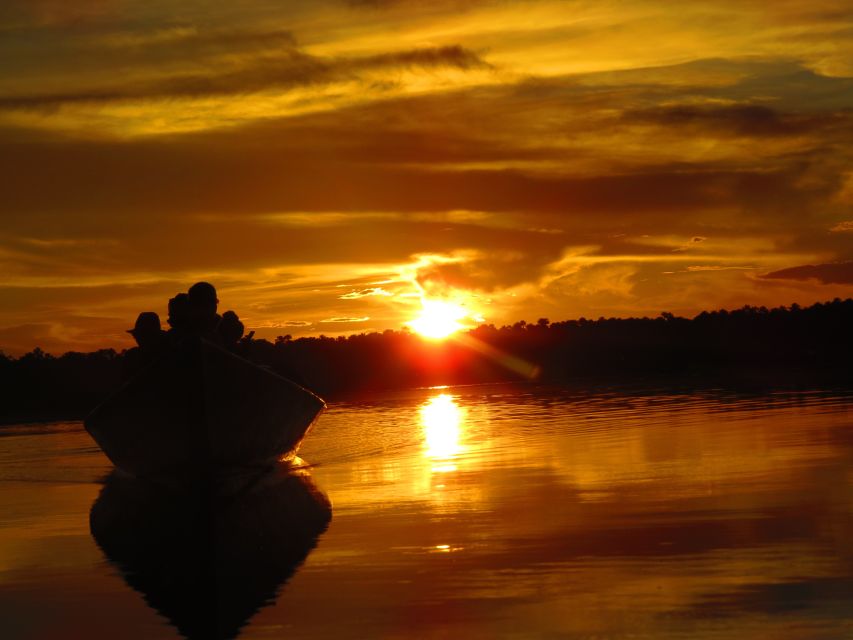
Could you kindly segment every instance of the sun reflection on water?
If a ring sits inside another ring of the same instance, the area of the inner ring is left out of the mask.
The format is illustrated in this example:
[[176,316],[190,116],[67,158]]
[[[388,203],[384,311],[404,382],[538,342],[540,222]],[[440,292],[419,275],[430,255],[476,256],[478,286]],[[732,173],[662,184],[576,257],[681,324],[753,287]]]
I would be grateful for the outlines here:
[[452,396],[448,394],[441,394],[432,398],[420,407],[420,415],[425,437],[425,456],[439,462],[432,470],[436,472],[447,472],[456,470],[456,466],[449,462],[465,450],[461,443],[461,436],[464,423],[464,412],[457,404]]

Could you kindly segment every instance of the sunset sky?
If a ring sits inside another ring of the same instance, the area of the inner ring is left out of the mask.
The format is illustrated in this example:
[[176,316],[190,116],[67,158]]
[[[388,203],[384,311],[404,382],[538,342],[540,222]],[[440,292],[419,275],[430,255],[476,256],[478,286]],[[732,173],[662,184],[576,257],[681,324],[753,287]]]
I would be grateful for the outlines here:
[[240,1],[4,0],[0,7],[0,351],[16,355],[37,346],[52,352],[129,346],[128,329],[139,311],[156,310],[165,321],[167,299],[202,278],[218,286],[223,309],[235,309],[257,336],[341,334],[399,328],[416,316],[424,300],[449,301],[466,309],[465,325],[589,317],[695,313],[721,307],[810,303],[853,294],[853,7],[839,0],[718,0],[706,2],[627,1],[325,0]]

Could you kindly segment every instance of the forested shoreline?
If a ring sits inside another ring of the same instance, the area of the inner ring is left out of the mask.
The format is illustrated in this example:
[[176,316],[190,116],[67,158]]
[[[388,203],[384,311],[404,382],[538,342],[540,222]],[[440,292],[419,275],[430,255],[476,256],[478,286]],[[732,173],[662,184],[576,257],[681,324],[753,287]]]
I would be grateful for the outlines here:
[[[785,384],[805,385],[827,383],[849,385],[853,379],[853,298],[806,306],[771,308],[747,306],[731,311],[706,311],[689,320],[666,312],[655,318],[601,318],[551,322],[546,319],[500,327],[485,324],[444,342],[430,342],[406,330],[335,337],[278,337],[275,341],[253,340],[239,345],[242,355],[308,387],[329,400],[374,391],[436,385],[469,384],[523,380],[560,383],[621,383],[648,380],[668,380],[688,384],[728,387]],[[56,357],[37,348],[17,359],[0,353],[1,422],[80,418],[119,386],[123,354],[110,349],[86,353],[71,352]]]

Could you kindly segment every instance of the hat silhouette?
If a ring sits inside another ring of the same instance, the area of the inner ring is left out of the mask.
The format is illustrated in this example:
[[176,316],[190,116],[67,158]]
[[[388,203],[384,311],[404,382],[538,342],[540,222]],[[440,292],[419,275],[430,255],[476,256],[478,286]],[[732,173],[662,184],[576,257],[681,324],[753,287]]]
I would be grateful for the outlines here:
[[134,328],[126,331],[134,336],[136,333],[157,332],[161,330],[161,325],[159,315],[155,312],[141,312],[137,317]]

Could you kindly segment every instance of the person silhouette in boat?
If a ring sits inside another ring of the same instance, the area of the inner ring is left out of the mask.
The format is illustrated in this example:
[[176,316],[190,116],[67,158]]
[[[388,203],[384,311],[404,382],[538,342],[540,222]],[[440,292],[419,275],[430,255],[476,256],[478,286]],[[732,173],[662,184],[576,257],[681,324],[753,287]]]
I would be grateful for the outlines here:
[[219,302],[215,288],[208,282],[199,282],[191,286],[187,293],[188,307],[188,328],[191,333],[209,338],[217,338],[217,330],[221,321],[221,316],[216,312]]
[[234,311],[229,310],[223,313],[217,331],[222,345],[231,350],[235,349],[240,341],[243,337],[245,330],[244,325]]
[[138,345],[126,351],[123,357],[122,370],[123,380],[131,377],[142,368],[154,360],[162,350],[165,345],[166,333],[162,330],[159,316],[156,312],[147,311],[139,314],[133,329],[128,330]]
[[170,299],[168,305],[168,317],[167,322],[170,328],[168,332],[171,339],[183,337],[187,333],[190,323],[190,310],[188,293],[178,293],[176,296]]
[[[214,286],[206,282],[199,282],[191,286],[187,294],[187,332],[192,334],[201,336],[215,343],[230,349],[235,350],[243,337],[245,329],[236,312],[229,310],[220,316],[217,312],[219,300]],[[181,304],[176,301],[176,305]]]

